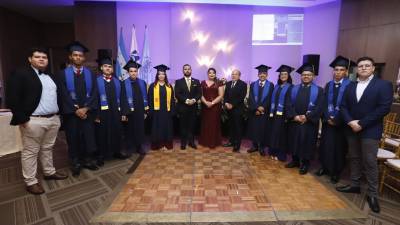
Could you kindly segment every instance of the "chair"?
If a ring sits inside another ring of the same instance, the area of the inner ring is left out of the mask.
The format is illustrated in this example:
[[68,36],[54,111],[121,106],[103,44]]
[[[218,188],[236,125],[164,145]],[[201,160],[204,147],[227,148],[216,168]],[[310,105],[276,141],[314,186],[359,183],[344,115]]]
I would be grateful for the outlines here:
[[400,124],[389,120],[386,120],[385,122],[383,135],[382,136],[380,144],[380,148],[378,150],[378,160],[382,160],[384,161],[387,159],[397,158],[399,157],[400,149]]
[[396,192],[400,194],[400,166],[400,159],[388,159],[384,164],[384,168],[382,178],[380,182],[379,192],[382,193],[384,187],[387,187]]

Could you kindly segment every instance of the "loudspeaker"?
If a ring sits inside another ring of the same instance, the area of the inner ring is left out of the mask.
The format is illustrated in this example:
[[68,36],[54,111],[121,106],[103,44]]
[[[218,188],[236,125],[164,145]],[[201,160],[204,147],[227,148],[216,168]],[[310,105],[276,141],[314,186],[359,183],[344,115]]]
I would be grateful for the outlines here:
[[320,55],[316,54],[306,54],[308,55],[303,55],[303,64],[306,63],[308,63],[314,65],[315,75],[318,75],[319,69]]

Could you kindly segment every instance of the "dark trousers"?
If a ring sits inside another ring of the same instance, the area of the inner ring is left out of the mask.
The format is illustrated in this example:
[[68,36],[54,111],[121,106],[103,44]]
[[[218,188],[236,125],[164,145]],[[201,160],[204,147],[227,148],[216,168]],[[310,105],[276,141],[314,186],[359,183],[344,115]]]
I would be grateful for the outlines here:
[[95,133],[94,128],[94,122],[89,114],[87,119],[83,120],[73,114],[69,114],[67,115],[63,115],[63,124],[65,131],[68,148],[69,159],[73,165],[84,163],[91,160],[93,157],[93,155],[96,151]]
[[230,141],[233,145],[235,147],[239,148],[241,144],[242,137],[243,123],[242,111],[237,109],[233,109],[229,111],[228,110],[229,121],[230,137]]
[[186,110],[180,113],[180,131],[181,141],[181,145],[185,146],[188,143],[194,144],[194,135],[193,135],[195,123],[196,123],[196,112],[195,108],[187,110]]
[[360,180],[363,172],[365,174],[368,186],[367,194],[372,197],[378,197],[378,174],[377,155],[379,143],[379,140],[373,139],[361,138],[359,135],[349,131],[347,137],[349,149],[350,166],[351,174],[351,185],[355,187],[359,187],[361,185]]

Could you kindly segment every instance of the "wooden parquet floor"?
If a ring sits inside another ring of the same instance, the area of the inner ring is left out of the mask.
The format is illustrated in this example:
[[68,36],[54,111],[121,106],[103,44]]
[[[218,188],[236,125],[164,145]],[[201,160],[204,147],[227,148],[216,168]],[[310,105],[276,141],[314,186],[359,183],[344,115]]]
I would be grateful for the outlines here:
[[93,219],[94,222],[232,222],[307,220],[366,218],[365,214],[361,213],[354,205],[334,192],[316,179],[313,175],[299,175],[297,169],[285,169],[283,163],[271,160],[258,154],[234,153],[225,148],[218,148],[214,150],[201,148],[197,150],[152,151],[142,161],[126,182],[116,193],[115,200]]

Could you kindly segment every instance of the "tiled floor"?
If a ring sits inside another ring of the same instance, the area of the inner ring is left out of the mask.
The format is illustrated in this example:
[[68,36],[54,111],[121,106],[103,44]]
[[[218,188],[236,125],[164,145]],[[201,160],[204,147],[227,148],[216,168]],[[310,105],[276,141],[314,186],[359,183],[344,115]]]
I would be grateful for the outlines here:
[[197,150],[152,152],[146,156],[119,192],[111,205],[92,220],[98,222],[126,222],[130,221],[145,222],[228,222],[261,221],[304,220],[365,218],[366,216],[347,201],[322,184],[312,175],[299,176],[297,169],[285,169],[283,163],[271,160],[265,157],[260,157],[257,152],[252,154],[242,153],[233,153],[224,148],[219,148],[212,150],[201,148]]

